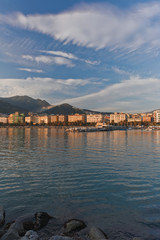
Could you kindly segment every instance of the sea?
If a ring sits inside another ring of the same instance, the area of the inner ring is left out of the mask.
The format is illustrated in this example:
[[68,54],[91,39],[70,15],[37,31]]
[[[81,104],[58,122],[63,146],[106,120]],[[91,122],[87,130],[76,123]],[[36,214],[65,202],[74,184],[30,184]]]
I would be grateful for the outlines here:
[[5,208],[6,214],[6,222],[26,214],[30,214],[40,211],[44,211],[55,217],[73,218],[77,218],[85,221],[88,226],[96,226],[101,228],[112,239],[132,239],[136,236],[145,239],[160,239],[160,131],[128,130],[101,132],[66,132],[65,128],[47,127],[29,127],[15,128],[10,127],[6,128],[0,128],[0,204]]

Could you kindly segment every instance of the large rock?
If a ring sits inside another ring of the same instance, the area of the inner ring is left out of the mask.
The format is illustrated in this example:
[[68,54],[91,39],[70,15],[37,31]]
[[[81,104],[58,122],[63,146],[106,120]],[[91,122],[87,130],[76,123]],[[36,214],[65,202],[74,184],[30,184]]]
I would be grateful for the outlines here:
[[30,230],[31,231],[27,231],[24,237],[21,238],[21,240],[38,240],[39,238],[38,234],[37,233],[37,232]]
[[52,217],[47,214],[49,213],[43,212],[38,212],[36,213],[35,214],[35,220],[34,229],[36,230],[40,229],[46,225],[48,224],[48,222]]
[[23,216],[25,217],[21,217],[17,218],[17,219],[14,223],[13,222],[10,226],[7,232],[8,233],[5,233],[1,239],[2,240],[15,240],[20,239],[20,236],[24,236],[26,232],[26,230],[24,228],[24,224],[25,222],[31,220],[29,219],[34,219],[29,217]]
[[14,229],[9,229],[6,234],[3,235],[1,239],[2,240],[19,240],[20,238],[18,232]]
[[5,220],[5,211],[3,207],[1,205],[0,208],[0,226],[4,224]]
[[100,229],[94,226],[90,229],[89,234],[89,238],[92,240],[101,240],[108,239],[107,235]]
[[48,240],[74,240],[72,238],[68,237],[61,236],[59,235],[55,235],[57,236],[53,236]]
[[65,221],[64,228],[64,232],[65,234],[70,233],[76,231],[78,231],[86,227],[86,225],[83,221],[76,219],[72,219],[70,220],[66,222]]
[[143,239],[138,237],[134,237],[133,240],[143,240]]

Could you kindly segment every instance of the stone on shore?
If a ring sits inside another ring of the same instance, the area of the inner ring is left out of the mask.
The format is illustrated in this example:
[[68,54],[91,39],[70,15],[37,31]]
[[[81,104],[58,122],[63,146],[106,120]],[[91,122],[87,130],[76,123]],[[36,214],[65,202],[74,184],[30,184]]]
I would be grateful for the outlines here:
[[3,225],[5,221],[5,211],[3,207],[1,205],[0,208],[0,225]]
[[86,225],[83,221],[76,219],[72,219],[70,220],[66,222],[65,221],[64,228],[64,232],[65,234],[70,233],[76,231],[78,231],[86,227]]
[[100,229],[94,226],[90,229],[89,234],[89,238],[92,240],[97,240],[108,239],[107,235]]
[[134,237],[133,240],[144,240],[142,238],[138,237]]
[[3,235],[1,239],[2,240],[19,240],[20,238],[18,232],[14,229],[9,229],[6,234]]
[[52,217],[47,214],[49,213],[43,212],[38,212],[36,213],[35,214],[35,220],[34,229],[37,230],[41,229],[43,227],[48,224],[49,221]]
[[30,230],[31,231],[27,231],[24,237],[21,238],[21,240],[38,240],[39,238],[38,234],[37,233],[37,232]]
[[48,240],[73,240],[73,238],[67,237],[56,235],[57,236],[53,236]]

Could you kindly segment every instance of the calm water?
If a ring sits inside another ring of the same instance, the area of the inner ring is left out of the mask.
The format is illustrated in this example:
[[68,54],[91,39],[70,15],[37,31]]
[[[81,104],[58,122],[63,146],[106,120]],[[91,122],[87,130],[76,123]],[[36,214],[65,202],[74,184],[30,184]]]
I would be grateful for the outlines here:
[[82,218],[89,224],[95,224],[107,232],[109,236],[115,237],[119,234],[123,233],[126,239],[136,235],[141,236],[147,239],[160,239],[160,131],[147,132],[138,130],[124,131],[85,133],[65,133],[63,129],[47,128],[21,129],[15,128],[0,128],[0,203],[5,207],[7,214],[7,220],[29,213],[33,213],[38,210],[46,211],[55,216],[70,216]]

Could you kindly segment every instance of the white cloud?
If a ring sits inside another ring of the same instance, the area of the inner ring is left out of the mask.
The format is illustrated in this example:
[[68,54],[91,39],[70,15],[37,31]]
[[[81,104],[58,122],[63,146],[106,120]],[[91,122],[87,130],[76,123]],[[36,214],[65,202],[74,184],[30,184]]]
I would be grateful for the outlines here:
[[100,61],[92,61],[88,59],[87,60],[80,58],[79,58],[73,54],[72,53],[68,53],[60,51],[51,51],[41,50],[41,52],[48,54],[55,55],[61,57],[68,58],[66,59],[78,60],[86,63],[92,65],[99,65],[100,63]]
[[79,58],[77,57],[73,54],[72,53],[68,53],[60,51],[48,51],[42,50],[41,52],[49,54],[58,56],[70,59],[76,60]]
[[69,67],[73,67],[74,65],[71,60],[67,59],[63,57],[58,57],[46,56],[42,55],[36,56],[26,55],[22,55],[22,58],[26,60],[33,61],[35,61],[37,63],[52,64],[61,65],[65,65]]
[[24,68],[18,68],[18,70],[23,71],[37,73],[43,73],[43,70],[36,69]]
[[[64,79],[44,78],[40,78],[36,77],[23,79],[0,79],[0,96],[5,97],[16,95],[28,95],[35,98],[41,98],[45,99],[51,103],[56,104],[67,102],[77,107],[99,110],[104,111],[122,111],[127,112],[146,111],[160,108],[160,102],[159,104],[160,94],[159,90],[160,88],[160,79],[156,78],[142,78],[138,76],[133,76],[128,79],[112,85],[105,87],[104,89],[97,92],[82,96],[82,91],[80,97],[75,97],[79,86],[83,87],[88,85],[91,93],[91,83],[96,84],[96,80],[91,78],[87,79]],[[63,97],[66,96],[66,99]]]
[[154,49],[160,48],[160,30],[159,26],[160,22],[160,2],[150,2],[152,3],[147,3],[135,5],[135,7],[128,9],[124,9],[116,8],[111,5],[103,4],[85,4],[67,12],[65,12],[58,14],[47,14],[43,15],[39,14],[25,15],[21,13],[17,13],[9,15],[0,14],[0,20],[1,24],[6,23],[18,27],[38,32],[49,35],[65,44],[70,42],[80,46],[92,47],[98,49],[107,47],[111,50],[119,49],[123,49],[129,52],[134,51],[142,47],[150,51]]
[[160,79],[154,78],[148,78],[144,79],[137,76],[133,76],[126,80],[122,81],[119,83],[113,84],[109,86],[98,92],[75,98],[71,99],[66,99],[64,101],[79,107],[98,110],[105,111],[123,111],[127,112],[134,111],[146,111],[154,109],[160,107],[159,99],[160,95],[159,88],[160,90]]
[[16,95],[28,95],[35,98],[46,98],[46,100],[51,99],[54,101],[54,95],[56,95],[55,99],[56,98],[59,97],[59,99],[63,99],[63,95],[68,96],[75,96],[77,93],[77,89],[79,86],[83,86],[89,84],[91,84],[93,78],[89,79],[61,79],[49,78],[31,77],[27,77],[29,78],[21,79],[13,79],[15,78],[7,79],[0,79],[0,86],[1,84],[0,92],[0,96],[2,97],[6,97]]
[[115,73],[117,73],[121,75],[130,75],[130,73],[119,68],[115,66],[113,66],[112,69]]

